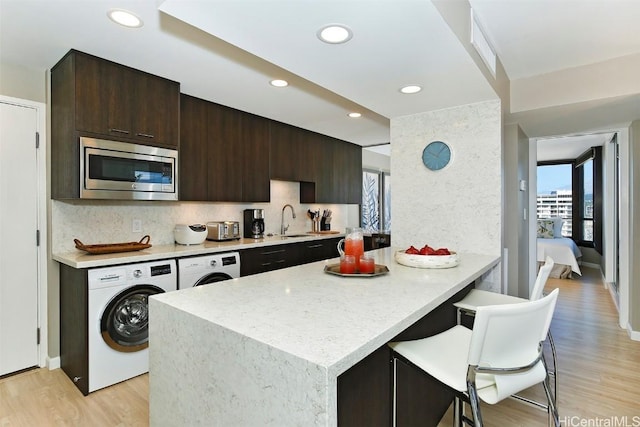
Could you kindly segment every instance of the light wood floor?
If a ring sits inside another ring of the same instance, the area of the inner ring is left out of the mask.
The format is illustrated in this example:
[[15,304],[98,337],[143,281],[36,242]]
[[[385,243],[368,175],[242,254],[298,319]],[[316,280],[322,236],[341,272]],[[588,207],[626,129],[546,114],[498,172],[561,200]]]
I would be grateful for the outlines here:
[[148,426],[148,374],[142,375],[116,385],[91,393],[85,398],[60,368],[50,371],[46,368],[40,368],[0,380],[0,427],[35,427],[58,426],[102,427],[125,426]]
[[[618,313],[607,289],[604,288],[599,270],[582,267],[583,277],[575,275],[579,280],[549,278],[545,288],[546,293],[558,287],[560,292],[551,327],[558,355],[558,408],[562,426],[640,426],[640,342],[632,341],[626,331],[618,327]],[[481,404],[484,423],[488,426],[530,427],[547,426],[547,417],[544,411],[508,398],[495,405]],[[537,386],[523,393],[526,397],[545,402],[543,386]],[[439,425],[450,426],[450,413]]]
[[[603,425],[640,425],[640,342],[631,341],[626,332],[617,326],[617,313],[608,292],[602,285],[599,272],[585,267],[582,280],[548,279],[547,290],[560,288],[560,295],[551,328],[557,347],[559,362],[559,410],[562,426]],[[79,426],[103,427],[122,426],[148,426],[148,375],[143,375],[122,383],[95,392],[84,398],[60,369],[50,371],[43,368],[0,379],[0,427]],[[508,427],[522,426],[531,427],[547,425],[545,412],[509,399],[496,405],[482,405],[485,426]],[[543,400],[542,388],[538,387],[528,391],[527,396]],[[441,425],[451,425],[446,416]],[[618,422],[625,419],[627,424]]]

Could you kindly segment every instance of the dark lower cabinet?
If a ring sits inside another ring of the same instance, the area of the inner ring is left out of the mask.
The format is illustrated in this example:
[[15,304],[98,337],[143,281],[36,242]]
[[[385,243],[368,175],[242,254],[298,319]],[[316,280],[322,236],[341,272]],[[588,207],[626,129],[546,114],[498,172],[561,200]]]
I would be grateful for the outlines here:
[[240,250],[241,266],[241,276],[251,275],[318,261],[336,257],[338,256],[337,248],[337,244],[340,238],[330,238],[307,241]]
[[85,396],[89,393],[88,372],[89,368],[88,360],[88,287],[87,270],[73,268],[60,263],[60,356],[61,368]]
[[244,276],[266,272],[297,265],[297,255],[292,245],[284,244],[280,245],[267,246],[240,250],[240,256],[241,276]]
[[[393,362],[391,349],[385,344],[338,377],[337,393],[338,397],[338,423],[339,427],[382,426],[393,426]],[[436,427],[453,401],[453,392],[422,371],[402,361],[397,361],[397,390],[396,427]],[[473,282],[391,340],[396,341],[420,339],[445,331],[456,324],[456,313],[453,303],[460,300],[475,286]]]
[[451,390],[443,387],[437,380],[426,374],[422,373],[419,369],[404,361],[398,359],[396,368],[397,372],[396,392],[397,396],[397,416],[396,423],[397,427],[408,426],[419,426],[424,427],[437,425],[453,401],[454,395]]
[[386,233],[372,233],[371,236],[364,236],[364,243],[365,251],[388,247],[391,245],[391,235]]
[[373,427],[388,427],[392,425],[392,377],[391,352],[389,347],[385,345],[339,376],[338,381],[338,426],[343,427],[351,426],[356,427],[362,426]]
[[299,264],[304,264],[328,259],[338,257],[337,244],[340,238],[329,238],[327,239],[321,239],[296,243],[294,245],[300,255]]

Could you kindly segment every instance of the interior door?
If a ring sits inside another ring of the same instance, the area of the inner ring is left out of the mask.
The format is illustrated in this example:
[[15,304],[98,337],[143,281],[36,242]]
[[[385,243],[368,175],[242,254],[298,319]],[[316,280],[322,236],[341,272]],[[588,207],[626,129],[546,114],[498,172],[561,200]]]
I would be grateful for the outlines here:
[[0,102],[0,375],[38,365],[38,344],[37,339],[38,317],[38,256],[36,240],[36,234],[38,227],[38,207],[37,202],[38,192],[36,148],[37,110],[33,108]]

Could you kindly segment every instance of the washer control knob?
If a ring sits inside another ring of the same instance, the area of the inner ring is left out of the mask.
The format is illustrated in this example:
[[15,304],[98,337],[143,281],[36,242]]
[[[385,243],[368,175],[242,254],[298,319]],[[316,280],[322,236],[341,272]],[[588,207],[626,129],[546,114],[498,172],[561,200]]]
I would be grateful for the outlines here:
[[216,267],[217,265],[217,260],[211,260],[210,262],[210,266],[212,267]]
[[142,271],[139,269],[137,269],[133,271],[133,276],[136,278],[140,278],[142,275]]

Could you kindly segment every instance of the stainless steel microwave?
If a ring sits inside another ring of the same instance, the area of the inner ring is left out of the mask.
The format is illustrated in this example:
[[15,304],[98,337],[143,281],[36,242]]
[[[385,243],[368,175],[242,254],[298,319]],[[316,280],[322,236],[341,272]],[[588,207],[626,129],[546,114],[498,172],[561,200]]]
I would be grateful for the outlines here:
[[85,137],[80,137],[80,198],[89,199],[150,200],[178,200],[178,155],[177,150]]

